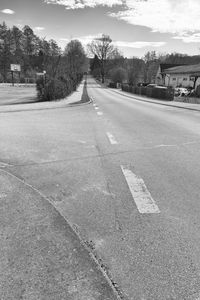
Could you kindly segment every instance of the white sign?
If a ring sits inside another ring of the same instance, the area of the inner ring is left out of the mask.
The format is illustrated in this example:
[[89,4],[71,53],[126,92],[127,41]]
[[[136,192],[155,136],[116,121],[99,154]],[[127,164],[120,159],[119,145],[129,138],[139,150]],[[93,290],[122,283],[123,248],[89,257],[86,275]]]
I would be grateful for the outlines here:
[[21,66],[18,64],[11,64],[10,67],[11,67],[11,71],[13,71],[20,72],[21,70]]
[[37,76],[44,76],[44,73],[43,73],[39,72],[41,73],[36,73]]

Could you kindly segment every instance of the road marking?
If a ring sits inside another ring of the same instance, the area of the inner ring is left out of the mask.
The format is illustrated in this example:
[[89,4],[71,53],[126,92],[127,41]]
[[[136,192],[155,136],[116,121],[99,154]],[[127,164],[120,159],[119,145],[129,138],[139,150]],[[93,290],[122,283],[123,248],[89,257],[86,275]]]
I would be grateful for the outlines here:
[[143,214],[160,213],[160,211],[156,203],[152,197],[145,184],[143,180],[143,179],[136,175],[129,169],[123,166],[121,166],[122,171],[124,175],[129,188],[133,198],[140,213]]
[[115,138],[110,132],[106,132],[106,134],[110,142],[110,143],[114,145],[114,144],[118,144],[117,140]]
[[97,106],[93,107],[97,110],[99,109]]
[[98,111],[97,114],[98,115],[100,116],[104,114],[100,111]]

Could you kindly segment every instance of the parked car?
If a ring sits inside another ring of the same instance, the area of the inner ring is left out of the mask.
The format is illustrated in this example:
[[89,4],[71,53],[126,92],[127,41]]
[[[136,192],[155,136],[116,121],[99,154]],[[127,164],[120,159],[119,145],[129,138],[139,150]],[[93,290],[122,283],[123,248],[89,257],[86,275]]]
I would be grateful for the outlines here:
[[148,83],[137,83],[137,86],[140,87],[145,87],[150,84]]
[[175,96],[189,96],[193,94],[194,94],[194,89],[180,87],[176,87],[178,88],[175,88]]
[[147,87],[153,88],[158,86],[155,84],[151,84],[153,83],[147,85]]
[[168,87],[164,86],[162,86],[155,84],[148,84],[147,87],[153,88],[157,88],[167,90]]

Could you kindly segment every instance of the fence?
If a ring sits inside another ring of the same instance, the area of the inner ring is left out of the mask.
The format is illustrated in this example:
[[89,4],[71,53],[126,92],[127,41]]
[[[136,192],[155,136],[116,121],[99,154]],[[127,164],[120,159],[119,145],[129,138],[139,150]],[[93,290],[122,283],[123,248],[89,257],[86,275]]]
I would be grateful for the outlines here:
[[174,98],[174,90],[170,87],[144,87],[132,86],[127,84],[123,84],[122,86],[122,90],[127,92],[139,95],[145,95],[145,96],[154,98],[168,101],[172,101]]

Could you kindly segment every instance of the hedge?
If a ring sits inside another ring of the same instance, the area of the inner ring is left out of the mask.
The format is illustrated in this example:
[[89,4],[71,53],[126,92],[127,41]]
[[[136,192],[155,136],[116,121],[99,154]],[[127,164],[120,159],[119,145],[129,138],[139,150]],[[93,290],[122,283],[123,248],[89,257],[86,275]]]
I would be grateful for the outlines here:
[[69,79],[67,80],[63,78],[49,79],[45,82],[44,78],[42,78],[38,79],[36,83],[37,95],[39,101],[51,101],[65,98],[67,96],[71,93],[76,89],[76,87],[81,80],[81,76],[75,86],[75,82]]
[[128,92],[135,94],[141,95],[145,95],[145,96],[163,100],[172,101],[174,98],[174,91],[173,89],[169,87],[165,89],[157,87],[144,87],[132,86],[127,84],[123,84],[122,86],[122,90]]

